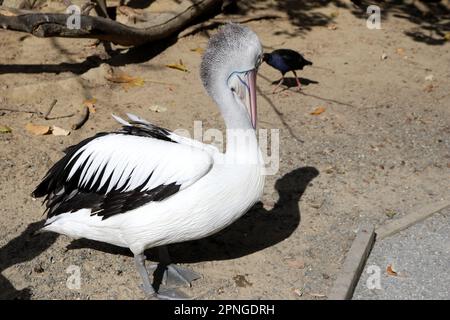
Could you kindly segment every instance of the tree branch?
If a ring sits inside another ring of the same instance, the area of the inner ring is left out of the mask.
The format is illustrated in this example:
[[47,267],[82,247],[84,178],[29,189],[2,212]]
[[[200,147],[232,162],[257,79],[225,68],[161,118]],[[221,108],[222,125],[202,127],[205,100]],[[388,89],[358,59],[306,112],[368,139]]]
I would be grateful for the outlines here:
[[38,13],[33,11],[8,8],[0,6],[0,26],[6,29],[17,31],[26,32],[38,37],[55,37],[88,38],[110,41],[116,44],[131,46],[160,40],[171,36],[182,30],[201,15],[207,12],[221,7],[222,0],[190,0],[186,2],[183,10],[161,23],[144,28],[134,28],[106,18],[80,15],[80,29],[69,29],[67,26],[67,21],[70,16],[69,14],[50,13]]

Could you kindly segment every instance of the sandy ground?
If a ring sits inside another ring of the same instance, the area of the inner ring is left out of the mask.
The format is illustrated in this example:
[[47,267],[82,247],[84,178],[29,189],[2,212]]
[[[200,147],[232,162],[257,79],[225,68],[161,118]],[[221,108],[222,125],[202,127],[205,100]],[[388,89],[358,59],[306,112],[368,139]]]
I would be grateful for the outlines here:
[[[366,221],[379,225],[408,213],[409,209],[423,202],[427,203],[449,197],[450,146],[449,43],[431,31],[420,37],[423,25],[390,12],[383,17],[381,30],[367,30],[364,16],[359,16],[346,0],[347,9],[336,6],[340,1],[313,1],[310,7],[291,1],[262,1],[257,4],[267,12],[283,14],[282,19],[254,21],[247,23],[260,37],[267,51],[285,46],[300,51],[315,64],[301,72],[303,91],[297,93],[292,77],[286,83],[293,88],[272,95],[273,82],[279,79],[280,73],[266,65],[261,66],[258,79],[259,128],[280,129],[280,161],[278,173],[267,178],[262,202],[234,224],[219,234],[204,240],[175,245],[170,248],[173,258],[200,273],[204,276],[184,291],[191,296],[210,299],[325,299],[361,222]],[[218,110],[204,93],[198,73],[201,55],[192,49],[205,48],[208,34],[200,33],[159,47],[155,45],[123,52],[109,59],[101,47],[92,46],[93,40],[46,39],[0,30],[0,108],[45,112],[53,100],[58,99],[51,116],[62,117],[78,111],[84,99],[97,98],[96,111],[82,128],[66,136],[33,136],[24,129],[27,123],[56,125],[68,130],[76,117],[45,120],[32,113],[0,111],[0,125],[9,126],[13,132],[0,135],[0,297],[30,299],[142,299],[144,294],[137,288],[140,281],[129,251],[111,246],[49,234],[30,236],[44,220],[42,201],[32,199],[30,193],[51,165],[61,157],[63,149],[97,132],[119,128],[109,114],[132,112],[164,127],[193,129],[194,121],[203,121],[203,129],[224,127]],[[144,86],[127,88],[104,79],[110,67],[144,79]],[[81,289],[67,289],[67,268],[73,265],[81,269]],[[181,59],[190,72],[183,72],[167,68],[165,64],[176,63]],[[158,113],[152,111],[151,105],[164,106],[168,111]],[[260,9],[250,4],[246,15],[256,14]],[[326,111],[319,115],[310,114],[318,107],[324,107]],[[155,260],[154,251],[148,251],[149,260]]]

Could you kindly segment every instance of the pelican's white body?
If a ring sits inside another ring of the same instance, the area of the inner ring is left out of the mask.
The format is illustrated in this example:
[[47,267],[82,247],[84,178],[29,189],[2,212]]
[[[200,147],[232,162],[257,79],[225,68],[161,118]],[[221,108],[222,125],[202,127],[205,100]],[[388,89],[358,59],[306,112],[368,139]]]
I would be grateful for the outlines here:
[[[166,199],[162,201],[151,202],[136,209],[104,219],[100,216],[91,215],[91,209],[84,209],[73,212],[64,213],[53,217],[48,220],[44,230],[57,232],[75,238],[87,238],[129,248],[136,254],[142,253],[147,248],[202,238],[215,233],[226,227],[243,215],[252,205],[260,199],[263,190],[264,180],[263,167],[255,135],[250,143],[229,153],[220,153],[212,147],[180,137],[184,145],[195,145],[195,148],[207,150],[213,162],[208,172],[195,182]],[[170,144],[174,145],[173,154],[167,154],[168,150],[161,150],[166,158],[174,157],[182,162],[176,148],[177,144],[164,142],[162,146]],[[153,145],[152,152],[159,153]]]
[[[210,39],[201,64],[201,78],[206,90],[219,107],[227,129],[227,153],[222,153],[213,147],[169,132],[133,115],[128,115],[132,123],[116,117],[125,127],[119,132],[96,137],[82,142],[60,162],[53,167],[34,193],[48,196],[49,218],[43,230],[56,232],[76,238],[86,238],[130,248],[137,258],[147,248],[202,238],[217,232],[239,219],[261,197],[264,184],[264,166],[256,137],[256,72],[262,58],[262,46],[256,34],[246,27],[230,23]],[[144,284],[148,282],[141,259],[137,261]],[[142,127],[143,132],[131,132],[134,124]],[[152,192],[160,192],[165,194],[158,199]],[[89,196],[95,198],[97,202],[89,201]],[[150,283],[147,289],[151,292]]]

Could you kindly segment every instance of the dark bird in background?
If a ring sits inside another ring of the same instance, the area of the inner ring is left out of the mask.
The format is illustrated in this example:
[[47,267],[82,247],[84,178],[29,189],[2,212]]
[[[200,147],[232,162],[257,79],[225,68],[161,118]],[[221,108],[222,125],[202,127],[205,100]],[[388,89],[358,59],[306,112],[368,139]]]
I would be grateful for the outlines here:
[[301,89],[301,85],[298,77],[295,70],[301,70],[308,65],[312,65],[312,62],[307,60],[299,53],[293,50],[289,49],[277,49],[270,53],[263,53],[263,60],[268,64],[282,73],[282,78],[273,91],[274,94],[279,86],[283,83],[285,74],[291,70],[294,74],[297,84],[299,90]]

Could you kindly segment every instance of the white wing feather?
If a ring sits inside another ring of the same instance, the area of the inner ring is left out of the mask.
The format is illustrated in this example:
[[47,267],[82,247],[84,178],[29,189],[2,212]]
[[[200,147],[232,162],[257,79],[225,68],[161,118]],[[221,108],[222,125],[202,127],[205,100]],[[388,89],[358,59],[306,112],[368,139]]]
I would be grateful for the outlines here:
[[[209,153],[195,146],[167,141],[146,137],[115,133],[99,137],[86,144],[75,153],[68,165],[75,161],[68,176],[67,180],[71,179],[86,161],[78,183],[79,187],[90,188],[97,184],[99,190],[109,181],[107,188],[107,193],[120,188],[125,192],[141,187],[141,191],[150,190],[159,186],[174,183],[180,186],[180,190],[184,189],[205,175],[212,167],[213,159]],[[99,184],[95,183],[100,179]]]

